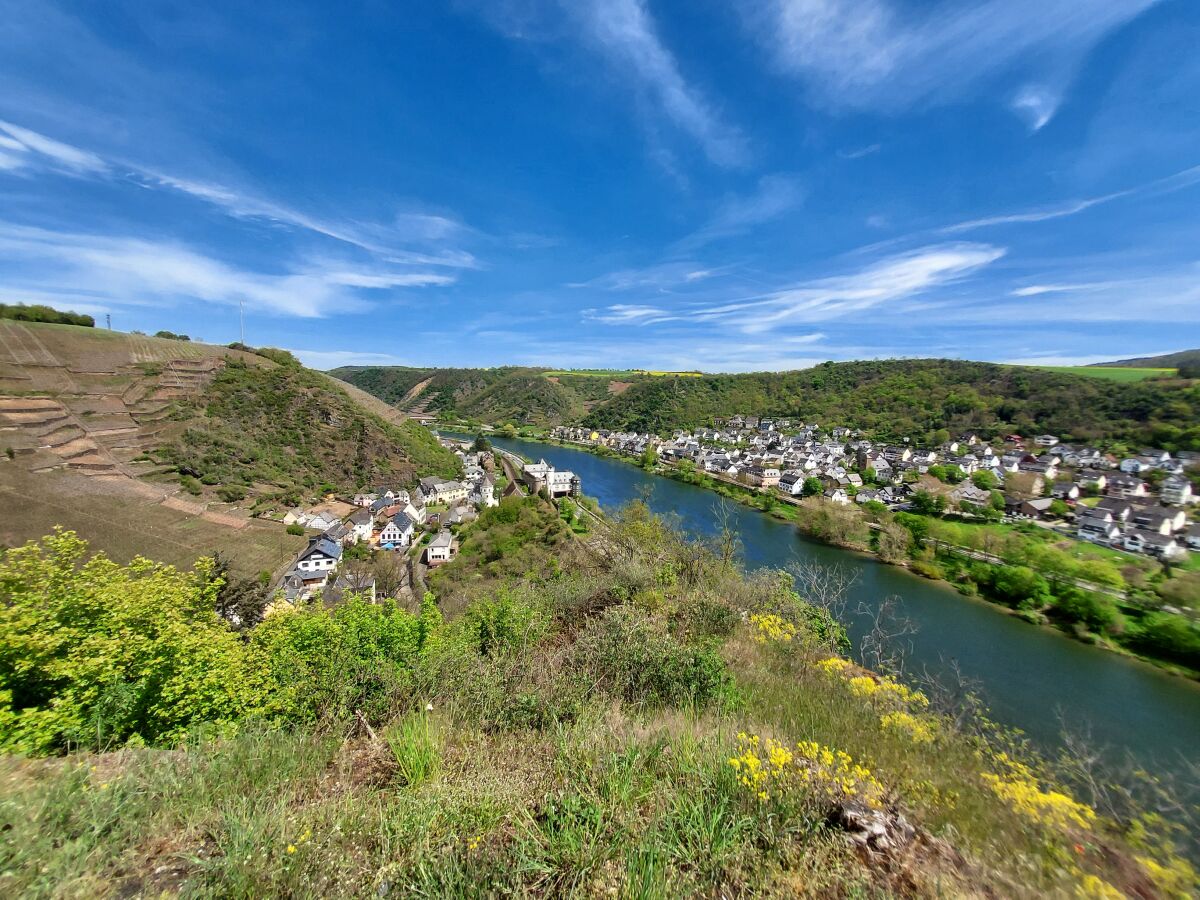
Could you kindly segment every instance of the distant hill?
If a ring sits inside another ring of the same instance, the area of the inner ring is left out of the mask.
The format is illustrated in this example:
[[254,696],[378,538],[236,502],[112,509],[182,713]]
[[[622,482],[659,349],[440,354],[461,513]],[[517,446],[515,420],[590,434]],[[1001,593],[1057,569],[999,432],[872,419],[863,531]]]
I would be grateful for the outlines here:
[[582,421],[593,427],[658,431],[700,426],[737,413],[789,417],[862,429],[878,436],[931,438],[941,429],[955,433],[970,429],[989,436],[1015,431],[1022,434],[1046,432],[1085,441],[1118,440],[1177,448],[1200,448],[1200,387],[1176,381],[1123,383],[1031,368],[949,360],[930,359],[826,363],[807,370],[644,380],[591,411]]
[[420,418],[440,416],[489,422],[507,421],[536,425],[556,424],[575,420],[634,384],[652,377],[640,373],[617,371],[568,372],[532,367],[456,368],[363,367],[349,366],[332,370],[330,374],[391,404],[409,416]]
[[1176,368],[1187,365],[1200,366],[1200,349],[1190,349],[1156,356],[1132,358],[1108,362],[1091,364],[1100,367],[1168,368]]
[[69,524],[116,559],[127,559],[139,553],[182,565],[219,548],[252,571],[275,568],[290,556],[298,539],[284,534],[282,527],[250,518],[249,508],[297,502],[327,488],[346,490],[378,480],[403,485],[424,474],[456,475],[459,463],[421,424],[406,420],[390,406],[323,373],[303,368],[282,350],[266,356],[244,350],[77,326],[0,320],[0,497],[11,514],[0,520],[0,543],[11,545],[47,533],[56,523]]

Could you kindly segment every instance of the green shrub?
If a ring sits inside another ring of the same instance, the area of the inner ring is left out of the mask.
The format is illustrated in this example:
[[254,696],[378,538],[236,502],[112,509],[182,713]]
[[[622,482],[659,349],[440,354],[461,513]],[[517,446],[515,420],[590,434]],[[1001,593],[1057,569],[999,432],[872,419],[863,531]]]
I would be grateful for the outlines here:
[[576,664],[591,675],[603,689],[629,702],[655,705],[702,706],[729,695],[732,682],[722,657],[711,644],[688,645],[672,634],[662,620],[639,610],[619,605],[610,609],[589,624],[579,637],[573,651]]
[[295,536],[302,536],[305,532],[304,527],[297,523],[293,523],[286,526],[286,533]]
[[247,492],[243,487],[235,485],[220,487],[217,491],[218,496],[222,501],[231,503],[239,501],[245,498]]
[[183,475],[180,479],[180,484],[183,490],[192,495],[197,496],[201,495],[203,491],[201,481],[190,475]]

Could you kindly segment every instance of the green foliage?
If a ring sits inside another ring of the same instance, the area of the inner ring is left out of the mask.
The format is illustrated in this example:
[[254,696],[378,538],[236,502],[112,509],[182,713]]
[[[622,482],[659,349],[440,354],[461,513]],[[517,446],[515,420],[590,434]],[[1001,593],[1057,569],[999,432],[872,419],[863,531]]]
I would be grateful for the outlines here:
[[1061,586],[1056,589],[1052,612],[1057,617],[1071,623],[1080,623],[1095,633],[1117,633],[1122,629],[1124,622],[1123,618],[1112,601],[1096,594],[1065,586]]
[[820,479],[814,476],[810,476],[805,478],[802,484],[802,496],[809,497],[821,494],[823,491],[823,485]]
[[269,713],[268,676],[261,662],[216,614],[218,585],[211,579],[212,561],[200,561],[195,573],[185,573],[138,558],[125,568],[99,555],[86,561],[87,545],[70,532],[61,532],[7,552],[0,562],[0,748],[39,755],[79,745],[100,749],[135,741],[165,744],[179,739],[195,724],[206,721],[225,728],[248,716]]
[[[273,485],[280,493],[313,492],[326,486],[346,491],[381,480],[410,485],[419,475],[434,474],[453,479],[461,473],[456,456],[441,447],[428,429],[409,419],[396,426],[368,412],[322,375],[290,363],[273,366],[248,365],[232,358],[198,398],[180,401],[173,416],[184,427],[156,453],[188,476],[197,476],[209,483],[225,485],[231,494],[250,485]],[[185,489],[196,494],[195,486],[185,480]]]
[[[425,410],[448,418],[539,425],[554,424],[579,418],[592,406],[611,397],[611,385],[619,379],[622,384],[642,380],[644,376],[627,373],[613,373],[612,379],[595,375],[558,372],[526,367],[500,367],[488,369],[440,369],[393,367],[351,367],[334,369],[332,374],[388,402],[402,407],[419,404]],[[419,385],[425,385],[414,394]]]
[[970,428],[986,436],[1046,431],[1077,440],[1113,439],[1167,446],[1168,450],[1200,447],[1200,388],[1191,383],[1154,380],[1124,383],[1032,368],[950,360],[926,359],[830,363],[795,372],[646,379],[590,411],[582,422],[589,427],[656,432],[704,426],[719,418],[745,412],[844,424],[884,439],[926,434],[943,428],[950,434]]
[[384,733],[384,737],[396,761],[397,767],[396,775],[402,786],[417,786],[431,779],[439,769],[441,762],[441,752],[439,736],[426,711],[418,711],[402,717],[391,725]]
[[973,485],[983,490],[991,491],[995,489],[997,484],[997,480],[995,474],[988,470],[984,469],[975,472],[971,476],[971,481]]
[[662,621],[645,612],[626,606],[612,608],[590,623],[579,637],[574,649],[574,663],[587,672],[609,693],[631,703],[703,706],[729,695],[732,684],[724,662],[715,648],[684,643],[672,634]]
[[1130,645],[1155,657],[1176,661],[1195,669],[1200,669],[1200,627],[1180,616],[1167,613],[1154,613],[1145,617],[1137,628],[1131,628]]
[[303,526],[297,523],[293,523],[286,526],[286,531],[289,535],[300,536],[306,532]]
[[164,330],[160,330],[153,336],[160,338],[182,341],[186,342],[190,342],[191,338],[185,334],[179,334]]
[[352,598],[332,611],[318,606],[272,614],[243,641],[216,611],[238,608],[238,600],[222,593],[221,560],[202,559],[191,574],[139,558],[123,568],[99,554],[86,560],[87,545],[70,532],[62,532],[7,552],[0,562],[0,748],[38,755],[80,745],[100,749],[129,743],[168,744],[178,742],[195,726],[208,723],[226,731],[251,718],[286,720],[347,719],[358,711],[378,721],[404,702],[406,681],[416,657],[434,640],[442,621],[431,595],[426,597],[419,616]]
[[919,515],[932,516],[942,515],[946,508],[946,500],[941,494],[931,494],[928,490],[921,489],[914,493],[910,504],[913,511]]
[[94,327],[95,323],[94,318],[89,315],[60,311],[48,306],[39,304],[27,305],[22,303],[12,304],[0,303],[0,318],[10,319],[20,321],[75,325],[89,327]]

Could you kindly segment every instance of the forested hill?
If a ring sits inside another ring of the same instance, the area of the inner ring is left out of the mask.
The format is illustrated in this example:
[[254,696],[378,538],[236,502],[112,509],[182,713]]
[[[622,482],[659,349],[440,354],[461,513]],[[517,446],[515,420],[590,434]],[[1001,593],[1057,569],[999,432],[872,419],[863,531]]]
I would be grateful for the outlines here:
[[381,482],[408,485],[423,475],[437,474],[455,478],[461,471],[456,457],[439,446],[433,435],[416,421],[387,420],[352,396],[335,379],[302,367],[284,351],[260,351],[272,354],[275,365],[256,365],[231,359],[200,392],[177,399],[170,417],[174,425],[162,431],[162,441],[152,454],[178,471],[186,486],[223,485],[235,494],[246,492],[298,498],[323,489],[348,490]]
[[1190,349],[1161,355],[1132,358],[1094,364],[1099,367],[1167,368],[1177,368],[1189,366],[1200,367],[1200,349]]
[[1031,368],[949,360],[930,359],[826,363],[807,370],[645,380],[590,412],[582,422],[596,428],[660,431],[699,426],[736,414],[782,416],[859,428],[881,437],[928,436],[943,428],[955,432],[970,429],[987,436],[1014,431],[1021,433],[1047,432],[1078,440],[1121,440],[1175,449],[1200,447],[1200,389],[1195,381],[1171,380],[1123,383]]
[[412,415],[433,415],[490,422],[512,421],[524,424],[541,425],[575,421],[593,408],[649,376],[631,372],[560,372],[534,367],[459,368],[362,367],[349,366],[333,370],[330,374],[383,400]]

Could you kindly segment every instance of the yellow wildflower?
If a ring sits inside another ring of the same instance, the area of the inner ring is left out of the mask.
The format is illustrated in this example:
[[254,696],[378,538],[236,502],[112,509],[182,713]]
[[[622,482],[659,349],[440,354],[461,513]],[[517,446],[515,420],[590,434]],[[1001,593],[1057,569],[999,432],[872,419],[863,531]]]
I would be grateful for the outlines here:
[[935,736],[933,726],[928,722],[904,711],[893,711],[881,717],[881,726],[886,730],[897,731],[906,735],[915,744],[933,743]]
[[797,632],[796,626],[792,623],[775,614],[752,614],[749,619],[753,629],[753,639],[760,644],[773,643],[790,643],[794,638]]
[[296,852],[296,848],[294,844],[289,844],[286,852],[289,854],[293,854]]

